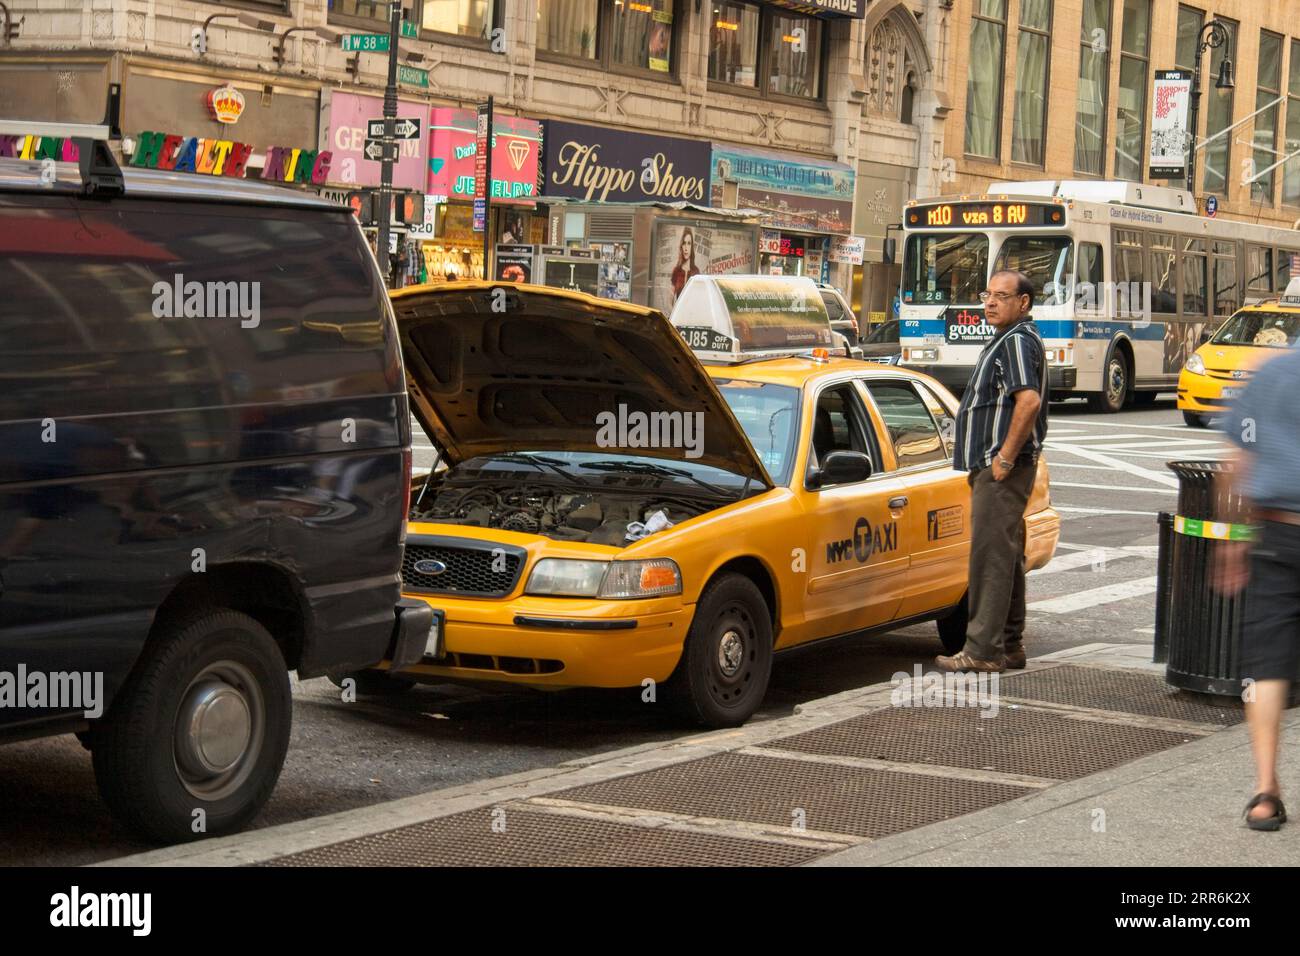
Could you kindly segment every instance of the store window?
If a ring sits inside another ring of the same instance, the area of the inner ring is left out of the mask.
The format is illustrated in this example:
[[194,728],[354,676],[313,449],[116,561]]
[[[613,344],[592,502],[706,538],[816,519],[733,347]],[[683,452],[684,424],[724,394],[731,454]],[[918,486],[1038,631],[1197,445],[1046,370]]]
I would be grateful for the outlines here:
[[[501,5],[493,0],[406,0],[408,10],[407,19],[420,24],[422,30],[487,40],[495,23],[495,8]],[[380,0],[328,0],[329,21],[333,22],[356,23],[378,33],[387,33],[389,22],[389,4]]]
[[1115,162],[1115,178],[1139,182],[1143,181],[1146,96],[1148,78],[1148,59],[1150,44],[1150,27],[1151,9],[1150,0],[1124,0],[1121,38],[1120,79],[1116,119]]
[[[1300,40],[1291,40],[1286,106],[1284,155],[1291,155],[1300,150]],[[1300,207],[1300,163],[1294,160],[1281,167],[1283,174],[1282,199],[1283,203]]]
[[1109,79],[1109,45],[1106,41],[1110,31],[1110,0],[1084,0],[1081,40],[1079,78],[1076,106],[1075,149],[1075,170],[1080,173],[1101,176],[1104,172],[1104,152],[1107,94]]
[[1230,316],[1238,308],[1238,285],[1236,247],[1234,243],[1215,241],[1213,245],[1213,314],[1219,316]]
[[965,115],[965,152],[973,156],[1000,159],[1001,103],[1005,48],[1006,0],[976,0],[974,16],[972,20]]
[[1021,0],[1012,131],[1012,161],[1041,166],[1044,162],[1044,137],[1052,6],[1051,0]]
[[600,0],[542,0],[538,6],[537,48],[542,54],[591,61],[603,67],[666,74],[672,71],[674,15],[674,0],[615,0],[611,3]]
[[1207,312],[1207,262],[1204,239],[1184,239],[1183,243],[1182,264],[1182,306],[1181,311],[1183,315],[1205,316]]
[[421,26],[425,30],[486,39],[492,27],[492,0],[422,0]]
[[755,89],[765,94],[803,99],[819,99],[822,94],[825,37],[821,20],[743,2],[713,2],[711,6],[708,76],[711,81]]
[[[1211,50],[1209,71],[1202,74],[1203,110],[1206,115],[1206,126],[1203,138],[1207,140],[1226,129],[1232,124],[1233,90],[1215,89],[1214,78],[1218,76],[1225,54],[1235,59],[1237,47],[1237,24],[1220,16],[1216,18],[1227,28],[1229,41]],[[1228,172],[1231,160],[1231,144],[1236,135],[1226,134],[1209,143],[1202,151],[1203,163],[1203,189],[1207,192],[1225,192],[1228,184]]]
[[[1262,202],[1273,205],[1276,169],[1270,169],[1280,157],[1276,155],[1281,81],[1281,70],[1283,38],[1277,34],[1261,30],[1260,48],[1257,72],[1257,89],[1255,107],[1258,112],[1254,119],[1253,154],[1253,169],[1248,171],[1253,180],[1250,185],[1252,201]],[[1270,171],[1260,175],[1265,169]]]
[[1175,53],[1175,68],[1182,70],[1193,70],[1196,66],[1196,52],[1201,31],[1204,25],[1205,15],[1203,11],[1192,7],[1180,6],[1178,12]]

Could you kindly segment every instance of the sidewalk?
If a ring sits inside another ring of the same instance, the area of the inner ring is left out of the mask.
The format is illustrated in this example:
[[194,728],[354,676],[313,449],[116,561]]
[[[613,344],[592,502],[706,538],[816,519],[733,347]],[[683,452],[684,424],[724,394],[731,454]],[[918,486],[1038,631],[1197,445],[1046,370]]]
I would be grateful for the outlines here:
[[[104,866],[322,865],[1190,865],[1293,864],[1300,860],[1300,821],[1274,834],[1245,830],[1239,815],[1251,793],[1251,757],[1240,705],[1175,693],[1163,685],[1162,668],[1149,663],[1150,646],[1093,644],[1032,661],[1025,671],[1003,675],[996,716],[982,717],[975,706],[900,707],[890,683],[859,689],[803,705],[790,717],[644,746],[315,819],[118,859]],[[1283,791],[1300,801],[1300,771],[1283,763]],[[1288,712],[1285,733],[1292,743],[1300,732],[1300,710]]]

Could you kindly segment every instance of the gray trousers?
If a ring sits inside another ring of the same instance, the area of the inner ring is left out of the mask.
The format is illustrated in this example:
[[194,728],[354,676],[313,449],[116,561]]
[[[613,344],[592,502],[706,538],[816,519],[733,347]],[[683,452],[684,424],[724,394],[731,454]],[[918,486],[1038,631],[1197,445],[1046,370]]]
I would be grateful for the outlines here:
[[965,651],[976,659],[995,660],[1003,657],[1008,647],[1022,640],[1026,611],[1023,519],[1036,474],[1035,464],[1018,462],[1002,482],[994,482],[992,468],[981,468],[968,479],[971,486],[971,542],[969,572],[968,619]]

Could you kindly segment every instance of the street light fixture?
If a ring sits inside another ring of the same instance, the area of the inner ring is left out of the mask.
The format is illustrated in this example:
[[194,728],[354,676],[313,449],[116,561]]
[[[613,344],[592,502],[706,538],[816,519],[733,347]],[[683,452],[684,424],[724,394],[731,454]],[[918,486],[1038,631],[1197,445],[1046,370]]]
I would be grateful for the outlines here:
[[339,42],[340,34],[336,31],[323,26],[294,26],[277,36],[272,55],[277,67],[283,67],[284,63],[288,36],[298,32],[309,33],[332,44]]
[[[1213,18],[1201,30],[1193,67],[1192,86],[1190,92],[1190,123],[1187,178],[1187,189],[1195,195],[1195,178],[1196,132],[1198,128],[1199,102],[1201,94],[1200,77],[1202,57],[1206,49],[1219,48],[1229,41],[1230,35],[1225,22]],[[1226,50],[1215,85],[1216,90],[1234,89],[1232,62]]]

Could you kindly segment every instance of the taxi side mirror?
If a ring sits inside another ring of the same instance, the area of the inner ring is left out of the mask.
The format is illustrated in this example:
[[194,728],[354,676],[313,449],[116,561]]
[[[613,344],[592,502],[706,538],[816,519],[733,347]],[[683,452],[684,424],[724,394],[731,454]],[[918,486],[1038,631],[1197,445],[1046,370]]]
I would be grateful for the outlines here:
[[868,479],[873,473],[872,461],[868,455],[855,451],[842,450],[830,452],[826,457],[821,468],[815,470],[809,478],[808,487],[815,490],[830,485],[853,483]]
[[1204,345],[1210,341],[1211,337],[1211,332],[1207,329],[1203,329],[1199,336],[1198,345]]

